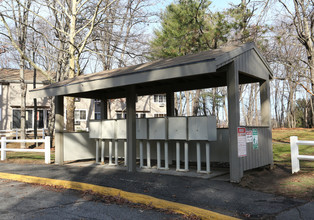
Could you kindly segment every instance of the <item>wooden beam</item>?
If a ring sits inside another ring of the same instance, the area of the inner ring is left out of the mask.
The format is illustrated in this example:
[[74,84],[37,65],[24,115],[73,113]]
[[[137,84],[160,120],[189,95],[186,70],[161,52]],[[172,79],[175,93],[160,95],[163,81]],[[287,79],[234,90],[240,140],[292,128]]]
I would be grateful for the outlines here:
[[166,95],[166,104],[167,116],[173,116],[175,115],[174,102],[174,92],[167,92]]
[[108,106],[107,103],[108,105],[108,100],[106,99],[101,99],[101,113],[100,111],[101,115],[101,120],[109,119],[108,118],[108,109],[107,111]]
[[129,87],[127,95],[126,93],[127,113],[127,161],[127,168],[129,172],[135,172],[136,170],[136,97],[135,88],[136,87],[133,86]]
[[61,165],[65,164],[64,163],[64,143],[63,139],[64,125],[64,97],[62,96],[56,96],[55,99],[55,163]]
[[238,156],[238,144],[237,129],[240,124],[240,115],[239,92],[239,73],[237,68],[236,61],[230,64],[227,72],[227,76],[228,104],[228,110],[229,132],[229,152],[230,174],[230,182],[239,182],[243,176],[243,170],[241,166],[241,162]]

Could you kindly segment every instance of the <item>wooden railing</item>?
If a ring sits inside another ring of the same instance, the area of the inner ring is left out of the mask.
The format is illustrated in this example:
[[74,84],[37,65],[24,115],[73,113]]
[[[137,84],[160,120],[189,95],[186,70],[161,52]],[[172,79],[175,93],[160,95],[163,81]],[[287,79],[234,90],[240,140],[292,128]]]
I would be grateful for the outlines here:
[[291,136],[290,139],[291,155],[291,159],[292,173],[294,173],[300,171],[300,164],[299,160],[307,160],[314,161],[314,156],[308,155],[299,155],[299,145],[309,145],[313,146],[314,145],[314,141],[306,141],[298,140],[298,137],[296,136]]
[[[45,162],[46,164],[50,164],[51,163],[50,154],[50,136],[47,136],[43,139],[36,139],[18,140],[6,139],[6,137],[2,137],[1,140],[1,161],[6,160],[6,152],[10,151],[11,152],[40,152],[45,153]],[[12,148],[8,148],[6,147],[7,143],[43,143],[45,144],[45,148],[43,149],[28,149]]]

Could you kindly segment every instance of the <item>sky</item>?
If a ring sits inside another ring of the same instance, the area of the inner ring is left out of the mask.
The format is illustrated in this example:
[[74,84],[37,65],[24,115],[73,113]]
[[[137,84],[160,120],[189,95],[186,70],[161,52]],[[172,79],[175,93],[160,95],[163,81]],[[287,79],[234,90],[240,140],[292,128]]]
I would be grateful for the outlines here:
[[[240,0],[211,0],[212,4],[210,6],[211,11],[220,11],[230,6],[230,3],[234,4],[238,4],[242,1]],[[163,12],[166,8],[169,5],[174,2],[176,2],[176,0],[163,0],[159,1],[155,1],[157,2],[152,6],[153,10],[159,13]],[[150,33],[152,33],[154,29],[159,27],[159,22],[157,22],[157,23],[150,26],[151,30],[150,29]]]
[[[240,0],[211,0],[212,2],[211,7],[212,9],[213,7],[214,11],[219,10],[221,10],[228,7],[229,5],[229,3],[238,4],[242,1]],[[156,8],[161,8],[159,9],[164,10],[166,6],[172,3],[173,2],[175,2],[175,0],[164,0],[162,1],[158,1],[160,2],[156,3]]]
[[240,4],[241,0],[213,0],[211,6],[213,6],[215,10],[221,10],[229,7],[230,4],[228,3],[236,4]]

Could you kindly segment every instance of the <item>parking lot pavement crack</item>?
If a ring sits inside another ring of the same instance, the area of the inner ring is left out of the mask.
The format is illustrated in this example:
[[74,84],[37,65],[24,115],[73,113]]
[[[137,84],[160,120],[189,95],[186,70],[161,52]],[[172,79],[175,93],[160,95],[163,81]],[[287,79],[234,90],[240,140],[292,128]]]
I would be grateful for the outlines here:
[[295,209],[298,211],[300,219],[303,220],[302,214],[299,208],[300,207],[305,205],[309,202],[304,202],[304,203],[293,206],[286,209],[284,209],[279,212],[273,215],[278,216],[281,214],[289,211]]
[[57,208],[61,208],[65,206],[68,206],[76,204],[82,204],[88,202],[86,201],[80,200],[78,201],[72,202],[56,205],[54,206],[42,207],[35,210],[30,210],[24,213],[25,214],[37,212],[39,212],[43,210],[45,210]]
[[296,211],[297,210],[299,214],[299,218],[302,220],[303,220],[302,214],[299,208],[300,207],[296,207]]

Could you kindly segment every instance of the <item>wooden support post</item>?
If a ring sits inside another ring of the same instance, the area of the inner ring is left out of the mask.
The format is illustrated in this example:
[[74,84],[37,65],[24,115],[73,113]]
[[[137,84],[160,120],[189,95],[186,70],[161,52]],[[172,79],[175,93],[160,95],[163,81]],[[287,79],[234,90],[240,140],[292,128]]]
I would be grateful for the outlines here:
[[55,99],[55,163],[61,165],[65,164],[64,163],[64,144],[63,140],[64,124],[64,97],[62,96],[56,96]]
[[265,138],[267,138],[267,146],[265,146],[267,149],[268,154],[264,155],[270,163],[271,167],[273,167],[273,154],[272,141],[271,114],[270,95],[270,84],[269,80],[267,80],[262,83],[260,83],[260,91],[261,111],[261,125],[264,126],[268,126],[267,135]]
[[166,106],[167,116],[173,116],[175,115],[174,102],[174,92],[167,92],[166,95]]
[[[168,117],[172,117],[175,116],[175,107],[174,92],[168,91],[166,94],[166,112]],[[174,144],[171,142],[167,143],[165,143],[165,149],[167,145],[167,153],[164,153],[168,155],[166,156],[165,157],[165,169],[168,169],[169,165],[168,159],[169,157],[168,152],[169,154],[168,148],[173,149],[175,148]],[[172,157],[170,157],[170,161],[172,162]],[[167,157],[167,162],[166,160]]]
[[136,94],[135,87],[131,86],[128,88],[126,100],[127,104],[127,165],[128,163],[127,168],[129,172],[135,172],[136,170]]
[[101,120],[109,119],[108,118],[108,114],[107,107],[108,109],[107,105],[108,101],[107,103],[107,99],[103,99],[105,100],[101,100]]
[[238,144],[237,129],[240,124],[240,115],[239,92],[239,73],[236,65],[234,62],[229,65],[227,72],[227,79],[228,101],[228,108],[229,130],[229,152],[230,174],[230,182],[239,182],[243,176],[243,170],[240,159],[238,156]]

